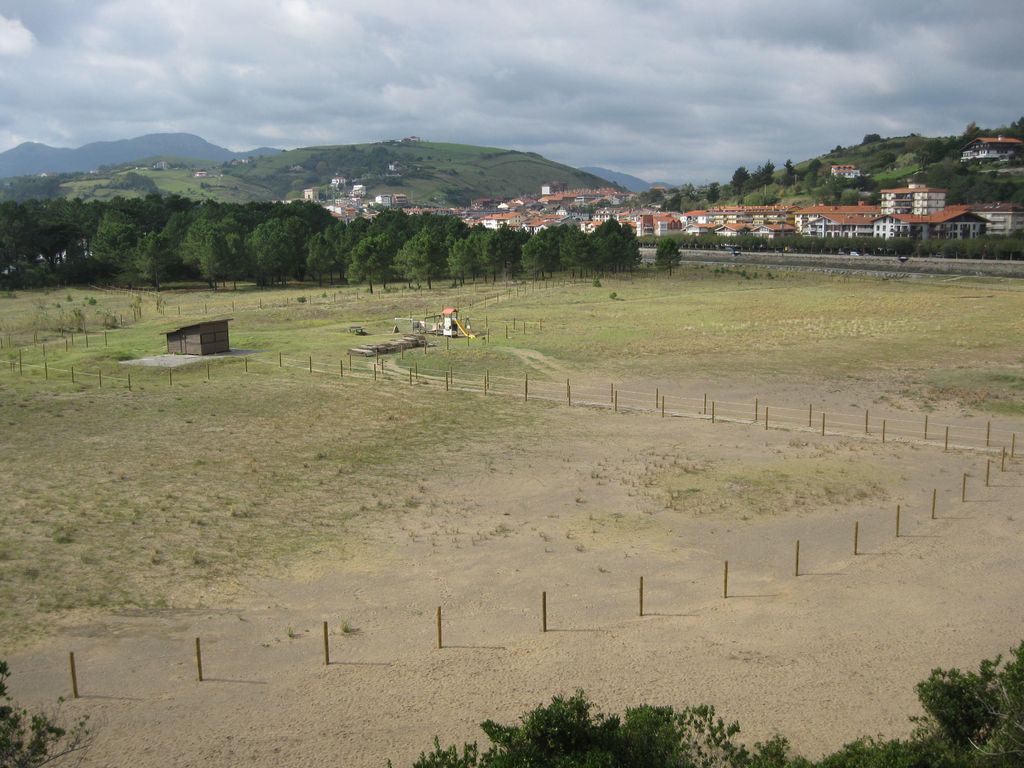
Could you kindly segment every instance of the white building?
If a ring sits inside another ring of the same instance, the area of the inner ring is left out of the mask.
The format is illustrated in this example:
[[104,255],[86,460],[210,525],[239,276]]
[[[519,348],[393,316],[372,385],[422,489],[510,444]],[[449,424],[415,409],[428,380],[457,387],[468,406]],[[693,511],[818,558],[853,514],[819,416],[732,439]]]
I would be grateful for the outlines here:
[[1019,154],[1024,143],[1019,139],[999,136],[994,138],[990,137],[982,137],[974,139],[961,150],[961,163],[975,160],[986,160],[1009,161]]
[[928,187],[924,185],[912,183],[908,187],[902,188],[886,189],[881,191],[881,214],[906,214],[918,216],[927,216],[942,211],[946,205],[946,196],[947,190]]
[[970,212],[986,220],[986,234],[1003,236],[1018,232],[1024,231],[1024,206],[1010,203],[989,203],[987,204],[976,204],[969,207]]
[[857,166],[847,164],[831,165],[831,175],[843,178],[850,179],[858,178],[861,176],[861,172]]

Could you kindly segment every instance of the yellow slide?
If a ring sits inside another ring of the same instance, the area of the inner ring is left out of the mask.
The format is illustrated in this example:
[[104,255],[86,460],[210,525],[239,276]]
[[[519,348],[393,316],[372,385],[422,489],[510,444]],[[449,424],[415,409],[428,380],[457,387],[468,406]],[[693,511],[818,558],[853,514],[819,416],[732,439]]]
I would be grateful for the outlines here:
[[460,332],[465,336],[472,338],[476,338],[476,335],[466,330],[457,317],[451,318],[453,319]]

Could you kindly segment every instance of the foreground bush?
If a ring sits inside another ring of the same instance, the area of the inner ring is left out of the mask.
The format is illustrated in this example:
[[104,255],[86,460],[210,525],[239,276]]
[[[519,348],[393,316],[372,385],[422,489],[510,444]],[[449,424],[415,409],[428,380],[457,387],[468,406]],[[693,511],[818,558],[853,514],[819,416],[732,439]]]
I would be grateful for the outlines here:
[[88,734],[84,718],[69,730],[58,725],[56,717],[38,713],[31,713],[14,705],[7,694],[6,681],[9,676],[9,667],[5,661],[0,661],[0,768],[32,768],[53,762],[81,750],[86,746]]
[[480,726],[493,746],[482,752],[476,743],[443,748],[435,737],[433,751],[421,754],[413,768],[983,768],[1019,768],[1024,765],[1024,642],[1003,662],[1002,658],[982,661],[977,672],[935,669],[916,689],[926,716],[914,719],[918,726],[910,740],[889,740],[862,738],[815,762],[789,755],[788,741],[780,735],[751,749],[735,739],[741,729],[736,722],[726,724],[708,704],[676,711],[670,707],[643,706],[627,709],[622,717],[599,713],[581,690],[570,698],[558,697],[521,717],[519,724],[504,726],[488,720]]

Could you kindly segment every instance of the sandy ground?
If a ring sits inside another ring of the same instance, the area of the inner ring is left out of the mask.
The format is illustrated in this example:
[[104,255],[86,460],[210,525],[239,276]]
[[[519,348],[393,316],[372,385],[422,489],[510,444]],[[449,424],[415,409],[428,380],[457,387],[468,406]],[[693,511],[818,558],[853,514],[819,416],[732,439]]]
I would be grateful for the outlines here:
[[[985,458],[981,453],[801,432],[575,408],[552,409],[551,432],[530,445],[447,456],[415,480],[431,504],[404,510],[399,517],[367,522],[344,562],[302,562],[281,579],[249,584],[242,597],[205,596],[206,610],[94,616],[27,652],[10,656],[12,693],[23,705],[42,705],[70,692],[67,651],[75,650],[81,698],[64,704],[67,715],[89,714],[96,736],[86,766],[197,766],[248,763],[259,766],[407,766],[439,734],[443,743],[481,739],[480,720],[510,721],[556,694],[582,689],[607,712],[643,702],[679,706],[708,702],[742,725],[748,743],[782,732],[799,752],[813,757],[862,735],[905,736],[918,709],[913,686],[937,666],[973,667],[1024,639],[1020,609],[1023,461],[1018,456],[984,488]],[[755,470],[780,467],[791,473],[776,485],[759,490]],[[205,682],[197,682],[193,639],[202,637]],[[321,626],[330,621],[332,664],[324,666]],[[442,606],[445,648],[436,649],[435,607]],[[549,632],[541,633],[541,591],[547,591]],[[638,616],[638,581],[645,577],[645,617]],[[795,540],[801,540],[801,577],[793,576]],[[971,472],[967,503],[959,501],[963,472]],[[723,599],[723,561],[729,560],[729,599]],[[895,505],[901,505],[902,536],[895,538]],[[937,519],[931,520],[931,489],[938,489]],[[828,477],[841,475],[849,482],[830,491]],[[853,523],[859,523],[859,555],[853,556]],[[700,493],[687,488],[688,476],[704,484]]]
[[227,352],[205,355],[163,354],[121,361],[120,365],[167,368],[178,368],[202,362],[208,362],[218,359],[258,354],[261,350],[233,349]]

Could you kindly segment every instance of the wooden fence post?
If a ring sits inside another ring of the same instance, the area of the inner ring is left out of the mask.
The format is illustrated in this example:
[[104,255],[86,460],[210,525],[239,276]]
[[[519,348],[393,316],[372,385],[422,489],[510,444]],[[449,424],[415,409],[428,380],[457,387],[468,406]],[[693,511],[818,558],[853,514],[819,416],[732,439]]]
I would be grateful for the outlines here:
[[542,591],[542,632],[547,633],[547,604],[546,591]]
[[704,393],[703,400],[703,415],[707,415],[707,395],[708,394]]
[[528,400],[528,394],[529,390],[528,383],[529,385],[528,378],[528,374],[525,374],[524,381],[524,402]]
[[886,441],[886,421],[887,420],[883,419],[882,424],[882,443],[884,444]]
[[859,521],[855,521],[854,534],[854,542],[853,553],[855,556],[859,554]]
[[821,432],[822,436],[825,436],[826,430],[826,415],[823,411],[822,415],[821,426]]
[[642,617],[644,616],[644,577],[640,575],[639,582],[639,616]]
[[895,537],[898,538],[900,537],[900,524],[901,506],[897,503],[896,512],[896,522]]
[[865,434],[870,434],[869,429],[869,410],[866,409],[865,414]]
[[436,626],[437,644],[437,648],[440,649],[443,647],[442,638],[442,621],[441,606],[438,606],[436,610]]
[[795,563],[794,576],[799,578],[800,572],[800,539],[796,540],[795,557]]
[[929,418],[927,414],[925,414],[924,419],[924,440],[927,441],[928,437],[928,422]]
[[949,433],[950,429],[948,425],[945,428],[944,447],[944,451],[948,451],[949,443]]
[[931,519],[936,519],[936,511],[937,493],[937,489],[933,489],[931,504]]
[[968,475],[964,472],[962,480],[962,503],[966,503],[966,497],[967,481]]
[[79,698],[79,693],[77,680],[77,676],[74,652],[69,652],[69,661],[73,698]]
[[716,423],[716,401],[712,401],[711,420],[713,424]]
[[614,394],[614,410],[617,414],[618,410],[618,394],[617,390]]
[[324,656],[325,666],[330,666],[329,634],[328,629],[328,621],[323,621],[323,638]]
[[986,447],[990,447],[991,433],[991,421],[987,421],[986,440]]
[[812,428],[813,408],[813,404],[810,404],[808,414],[808,428]]
[[987,458],[986,463],[986,482],[985,480],[986,487],[990,487],[991,464],[991,460]]
[[729,565],[728,560],[724,561],[723,584],[723,599],[728,599],[728,577]]
[[754,423],[758,423],[756,422],[759,421],[759,398],[755,398],[754,419]]
[[203,672],[201,648],[200,637],[195,637],[195,653],[198,676],[198,681],[203,682]]
[[764,414],[764,426],[766,432],[769,428],[769,408],[770,407],[766,406]]

